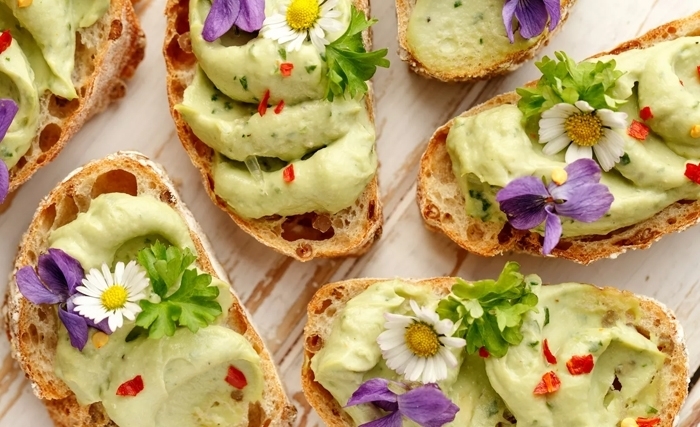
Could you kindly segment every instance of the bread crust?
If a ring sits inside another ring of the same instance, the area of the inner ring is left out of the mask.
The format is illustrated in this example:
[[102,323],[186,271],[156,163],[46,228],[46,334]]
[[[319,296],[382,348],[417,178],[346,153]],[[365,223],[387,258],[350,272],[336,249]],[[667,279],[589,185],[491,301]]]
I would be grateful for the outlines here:
[[[334,235],[328,239],[318,240],[303,238],[288,240],[283,237],[283,226],[296,223],[299,228],[313,232],[310,225],[305,225],[299,221],[304,215],[286,217],[278,216],[256,219],[244,218],[233,211],[223,199],[215,194],[212,170],[212,162],[214,151],[197,138],[189,126],[173,107],[182,102],[184,91],[191,82],[197,67],[197,61],[191,50],[191,44],[189,36],[188,0],[168,0],[166,8],[167,26],[163,52],[166,60],[168,97],[172,116],[175,122],[179,138],[192,163],[200,172],[204,186],[211,200],[221,209],[242,229],[263,244],[283,254],[301,261],[308,261],[315,258],[325,258],[363,255],[381,235],[383,219],[377,175],[371,181],[357,200],[354,205],[340,212],[329,216],[334,230]],[[366,96],[366,105],[373,124],[374,122],[372,86]],[[369,14],[369,0],[353,0],[357,9]],[[371,33],[368,31],[363,34],[365,45],[369,49],[371,45]]]
[[411,71],[426,78],[432,78],[446,82],[466,82],[480,80],[485,80],[514,71],[537,54],[543,48],[548,45],[551,38],[560,31],[568,17],[570,10],[577,0],[563,0],[561,6],[561,18],[556,28],[540,40],[525,50],[512,53],[494,63],[463,69],[457,72],[427,67],[418,60],[414,55],[407,39],[407,32],[409,20],[417,0],[395,0],[398,25],[399,58],[407,63]]
[[[304,329],[304,359],[302,367],[302,387],[308,401],[316,410],[327,425],[331,427],[355,427],[354,422],[325,388],[314,380],[314,374],[310,366],[311,358],[321,349],[331,330],[332,324],[346,303],[375,283],[388,280],[368,278],[342,281],[325,285],[314,295],[307,308],[308,319]],[[675,420],[688,393],[689,371],[687,350],[683,338],[683,331],[674,314],[661,303],[652,299],[609,287],[595,288],[632,298],[639,300],[641,316],[633,325],[644,335],[655,334],[659,337],[659,350],[668,356],[661,370],[662,385],[659,389],[664,391],[657,416],[661,418],[660,427],[672,427]],[[414,284],[427,287],[440,297],[448,295],[457,278],[447,277],[420,280],[410,279],[401,279]]]
[[[54,160],[67,143],[82,126],[92,117],[102,111],[111,103],[126,95],[126,81],[132,77],[145,54],[145,35],[139,23],[131,0],[110,0],[110,10],[91,27],[79,30],[75,59],[76,66],[72,76],[78,95],[77,99],[69,101],[57,97],[48,91],[40,97],[41,113],[40,124],[30,149],[10,171],[10,193],[14,192],[18,187],[29,179],[38,169]],[[98,45],[87,45],[87,40],[94,37],[98,39]]]
[[[18,290],[15,279],[16,271],[25,266],[37,266],[38,255],[48,250],[48,236],[51,231],[72,221],[79,213],[88,210],[91,200],[101,194],[119,192],[134,195],[150,195],[169,205],[180,215],[187,225],[198,254],[198,268],[227,282],[226,272],[216,259],[207,238],[179,196],[174,186],[161,167],[150,161],[143,154],[132,152],[121,152],[93,162],[73,172],[42,201],[27,231],[23,236],[10,278],[3,311],[6,330],[12,354],[30,381],[35,395],[44,401],[56,426],[77,427],[114,426],[99,402],[85,407],[78,405],[74,395],[53,371],[57,337],[58,320],[53,307],[35,305],[26,300]],[[251,322],[238,296],[232,291],[234,302],[228,313],[227,327],[245,336],[260,356],[265,380],[262,407],[250,406],[251,426],[261,426],[269,420],[271,426],[290,426],[296,415],[296,409],[290,402],[283,389],[271,356]]]
[[[485,222],[467,215],[464,207],[465,200],[452,170],[452,163],[446,149],[446,139],[455,119],[452,119],[433,134],[421,159],[417,188],[417,202],[427,228],[442,232],[464,249],[483,256],[493,256],[512,251],[541,256],[543,238],[538,233],[514,229],[507,223]],[[666,234],[682,231],[700,221],[700,201],[678,201],[646,220],[629,227],[622,228],[605,235],[594,235],[563,238],[550,256],[571,260],[586,265],[602,258],[614,258],[629,250],[647,248]],[[679,37],[700,35],[700,11],[692,16],[663,25],[636,39],[624,43],[609,52],[600,53],[594,57],[648,47],[662,41],[675,39]],[[514,91],[494,98],[463,113],[460,117],[467,117],[504,104],[516,104],[519,97]]]

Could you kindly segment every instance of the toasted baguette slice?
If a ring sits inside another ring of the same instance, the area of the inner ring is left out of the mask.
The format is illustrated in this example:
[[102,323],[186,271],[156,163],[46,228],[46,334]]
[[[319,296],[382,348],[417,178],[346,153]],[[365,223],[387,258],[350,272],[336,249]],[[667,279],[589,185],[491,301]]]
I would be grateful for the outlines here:
[[[454,119],[441,127],[433,134],[421,159],[417,190],[417,201],[422,215],[428,228],[435,231],[441,231],[466,250],[484,256],[493,256],[512,251],[541,255],[542,237],[534,232],[515,230],[508,223],[486,222],[466,215],[465,200],[453,173],[451,160],[446,149],[446,139]],[[632,226],[616,230],[606,235],[595,235],[564,238],[552,252],[551,256],[569,259],[581,264],[587,264],[603,258],[615,258],[628,250],[646,248],[666,234],[681,231],[700,221],[700,201],[678,201],[646,220]],[[609,52],[596,55],[617,54],[628,50],[648,47],[660,42],[684,36],[700,36],[700,12],[687,18],[669,23],[653,30],[637,39],[626,42]],[[467,117],[504,104],[516,104],[520,97],[514,92],[508,92],[471,109],[460,116]]]
[[[448,67],[440,68],[431,68],[421,63],[414,55],[408,41],[407,35],[408,23],[417,0],[395,0],[398,26],[399,55],[401,60],[407,63],[412,71],[424,77],[437,79],[446,82],[465,82],[492,78],[513,71],[532,58],[543,48],[548,44],[550,39],[562,28],[569,15],[570,10],[576,0],[561,0],[561,20],[555,29],[547,34],[526,50],[516,52],[503,56],[492,56],[488,62],[476,63],[462,69],[455,70]],[[467,8],[468,3],[464,3]],[[505,27],[503,29],[505,35]]]
[[[325,342],[331,331],[335,318],[341,315],[343,307],[348,301],[376,283],[387,279],[354,279],[325,285],[317,292],[309,303],[307,311],[308,319],[304,331],[304,360],[302,368],[302,387],[307,399],[329,427],[352,427],[356,425],[349,415],[343,411],[342,407],[322,385],[315,381],[310,365],[311,358],[323,348]],[[605,292],[610,292],[635,298],[639,300],[642,316],[634,326],[645,335],[659,336],[659,349],[668,356],[661,371],[662,383],[666,385],[656,415],[662,420],[658,427],[671,427],[687,395],[689,376],[688,355],[683,339],[683,331],[674,314],[662,304],[654,300],[611,288],[604,288]],[[442,277],[420,280],[406,280],[410,282],[431,289],[434,294],[441,297],[448,295],[456,279],[449,277]],[[612,307],[617,307],[614,301],[601,299],[601,304]]]
[[[57,343],[58,320],[52,307],[33,305],[20,294],[15,281],[15,272],[23,266],[36,265],[38,255],[46,251],[48,238],[51,231],[74,220],[80,212],[85,212],[93,199],[101,194],[118,192],[133,195],[150,195],[168,204],[177,211],[189,227],[191,237],[197,249],[199,267],[207,273],[226,281],[226,273],[216,259],[208,241],[190,212],[179,197],[174,186],[161,167],[151,162],[141,154],[133,152],[121,152],[91,163],[73,172],[42,201],[21,243],[10,278],[4,308],[4,320],[13,355],[31,382],[35,395],[44,401],[55,424],[62,427],[91,427],[116,426],[108,417],[100,402],[86,407],[78,405],[74,395],[54,373],[54,360]],[[249,412],[250,426],[289,426],[295,418],[296,411],[285,394],[272,359],[261,338],[251,323],[238,297],[232,290],[234,302],[228,314],[227,326],[245,336],[260,355],[265,379],[265,386],[261,405],[251,405]]]
[[[352,206],[330,216],[333,233],[332,237],[325,237],[330,233],[321,233],[313,227],[314,213],[284,217],[274,216],[257,219],[244,218],[235,213],[222,198],[215,194],[211,164],[214,151],[197,138],[191,129],[174,107],[183,101],[184,91],[193,80],[197,66],[197,60],[191,51],[188,16],[189,0],[168,0],[166,9],[167,27],[164,48],[167,70],[167,87],[171,113],[176,124],[179,137],[194,166],[200,171],[205,188],[212,201],[231,217],[236,224],[260,242],[283,254],[301,261],[307,261],[319,257],[359,256],[366,252],[374,241],[381,236],[383,219],[377,176],[375,176]],[[372,123],[374,123],[372,86],[365,98]],[[369,0],[353,0],[357,8],[369,14]],[[365,46],[369,49],[372,43],[368,32],[364,32]]]
[[140,26],[131,0],[111,0],[109,11],[91,27],[79,29],[76,43],[75,66],[72,77],[79,98],[69,101],[58,97],[47,91],[40,99],[41,110],[37,135],[28,151],[10,171],[10,193],[14,192],[18,187],[29,179],[38,169],[54,160],[69,140],[91,117],[102,111],[112,102],[123,97],[126,92],[126,80],[132,77],[137,67],[144,57],[145,49],[145,36]]

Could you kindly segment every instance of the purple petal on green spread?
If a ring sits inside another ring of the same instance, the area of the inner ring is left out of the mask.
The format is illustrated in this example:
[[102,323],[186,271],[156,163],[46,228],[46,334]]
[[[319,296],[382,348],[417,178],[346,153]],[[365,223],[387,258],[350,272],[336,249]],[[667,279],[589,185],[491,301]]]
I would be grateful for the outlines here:
[[517,229],[525,230],[533,228],[539,225],[545,220],[546,215],[543,209],[549,196],[547,189],[541,180],[532,176],[528,176],[513,180],[496,194],[496,200],[499,204],[501,209],[507,216],[510,223]]
[[504,23],[508,37],[511,43],[514,43],[513,20],[514,15],[519,3],[519,0],[507,0],[503,7],[502,14]]
[[545,7],[550,17],[549,31],[553,31],[559,23],[561,19],[561,9],[560,0],[544,0]]
[[88,339],[88,325],[85,318],[75,313],[69,312],[63,308],[59,308],[58,315],[68,332],[72,346],[82,351]]
[[22,295],[31,302],[38,305],[43,304],[55,304],[63,302],[65,294],[59,293],[55,293],[48,289],[41,281],[35,271],[32,267],[26,266],[17,271],[16,276],[16,282],[19,290]]
[[10,182],[9,171],[7,166],[1,158],[0,160],[0,204],[2,204],[7,196],[9,192],[9,180]]
[[48,288],[55,293],[63,292],[65,295],[64,302],[69,295],[73,295],[84,277],[84,271],[80,263],[76,259],[59,249],[50,248],[47,254],[44,254],[39,257],[38,270],[39,275]]
[[397,395],[392,391],[389,388],[390,381],[382,378],[374,378],[363,383],[352,395],[348,401],[346,406],[352,406],[367,403],[375,403],[380,401],[393,403],[397,402]]
[[205,40],[209,42],[215,41],[232,28],[240,13],[241,9],[240,0],[213,0],[211,9],[205,20],[202,35]]
[[386,416],[361,425],[358,427],[402,427],[402,416],[400,412],[396,411]]
[[241,10],[237,20],[236,20],[235,25],[242,30],[246,32],[254,32],[261,29],[265,18],[264,11],[265,3],[261,0],[241,0]]
[[[4,138],[13,120],[17,113],[19,108],[16,102],[11,99],[0,99],[0,141]],[[9,192],[9,170],[6,164],[0,158],[0,204],[3,203]]]
[[412,420],[423,427],[440,427],[454,420],[456,414],[460,409],[442,393],[438,386],[434,384],[428,384],[412,390],[404,394],[398,396],[399,410],[404,416]]
[[545,255],[549,255],[559,242],[562,232],[562,227],[560,218],[553,212],[554,208],[548,205],[545,209],[547,216],[545,226],[544,243],[543,241],[542,253]]

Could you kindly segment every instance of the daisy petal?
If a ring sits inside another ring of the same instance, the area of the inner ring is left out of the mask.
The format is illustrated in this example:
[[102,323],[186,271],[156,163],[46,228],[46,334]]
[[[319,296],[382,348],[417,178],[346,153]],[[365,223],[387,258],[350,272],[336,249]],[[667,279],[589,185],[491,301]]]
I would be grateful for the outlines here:
[[558,153],[572,143],[572,142],[568,135],[562,133],[562,135],[546,143],[542,150],[543,154],[550,156]]
[[572,163],[577,160],[586,158],[590,159],[593,155],[592,147],[580,146],[578,144],[572,143],[567,150],[565,155],[565,159],[566,163]]

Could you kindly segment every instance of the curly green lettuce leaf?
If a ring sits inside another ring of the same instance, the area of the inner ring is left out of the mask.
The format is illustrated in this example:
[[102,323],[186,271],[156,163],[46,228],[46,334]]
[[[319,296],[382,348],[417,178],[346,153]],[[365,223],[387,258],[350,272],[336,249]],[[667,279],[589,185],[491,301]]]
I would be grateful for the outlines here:
[[523,338],[520,332],[525,314],[536,309],[538,298],[532,291],[532,287],[541,284],[537,276],[523,276],[519,271],[520,265],[514,262],[508,262],[497,280],[484,280],[468,283],[461,279],[452,288],[452,293],[438,304],[437,312],[441,319],[449,319],[458,326],[454,336],[466,339],[467,343],[465,349],[470,354],[475,354],[483,347],[494,357],[504,357],[510,346],[519,345]]

